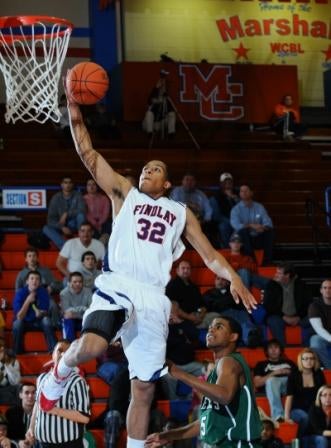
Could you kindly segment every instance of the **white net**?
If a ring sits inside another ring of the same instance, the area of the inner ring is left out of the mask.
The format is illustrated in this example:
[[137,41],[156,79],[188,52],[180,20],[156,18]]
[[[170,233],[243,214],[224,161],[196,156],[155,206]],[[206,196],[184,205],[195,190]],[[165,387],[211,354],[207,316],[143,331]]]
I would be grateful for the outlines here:
[[60,119],[61,114],[58,108],[58,87],[61,76],[61,70],[67,50],[72,29],[72,25],[63,19],[41,17],[31,18],[21,17],[17,18],[0,18],[0,68],[4,77],[6,88],[6,110],[5,119],[7,123],[19,120],[26,122],[35,121],[43,123],[50,119],[57,123]]

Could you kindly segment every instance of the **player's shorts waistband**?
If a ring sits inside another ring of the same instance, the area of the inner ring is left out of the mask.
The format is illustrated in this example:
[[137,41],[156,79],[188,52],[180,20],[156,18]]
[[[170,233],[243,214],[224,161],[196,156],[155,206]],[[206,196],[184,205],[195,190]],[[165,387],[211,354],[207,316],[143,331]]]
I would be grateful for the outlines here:
[[165,288],[160,286],[153,285],[147,284],[149,283],[140,282],[127,276],[122,275],[114,272],[110,271],[102,274],[105,275],[110,276],[111,280],[111,281],[115,283],[117,281],[125,284],[129,286],[134,286],[134,287],[147,289],[150,292],[154,292],[158,294],[165,294]]

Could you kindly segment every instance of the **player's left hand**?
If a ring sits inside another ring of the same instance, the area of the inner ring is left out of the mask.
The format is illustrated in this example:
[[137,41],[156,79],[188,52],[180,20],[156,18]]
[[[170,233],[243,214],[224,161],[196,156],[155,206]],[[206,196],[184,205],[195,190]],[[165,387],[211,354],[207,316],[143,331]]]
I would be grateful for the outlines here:
[[162,439],[160,433],[155,433],[148,435],[145,441],[145,447],[148,448],[156,448],[164,445],[168,443],[169,442],[165,439]]
[[250,292],[244,285],[241,280],[239,276],[237,276],[232,279],[231,283],[230,288],[231,293],[236,303],[239,304],[241,300],[248,312],[251,313],[253,309],[257,308],[257,302],[253,295]]

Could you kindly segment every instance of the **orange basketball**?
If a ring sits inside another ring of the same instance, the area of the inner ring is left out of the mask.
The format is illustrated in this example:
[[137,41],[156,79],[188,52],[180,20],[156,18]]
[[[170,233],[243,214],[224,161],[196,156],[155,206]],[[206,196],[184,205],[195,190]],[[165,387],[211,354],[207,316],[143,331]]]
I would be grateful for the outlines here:
[[95,104],[105,96],[109,86],[109,79],[105,70],[98,64],[91,62],[83,62],[75,65],[68,73],[66,79],[66,84],[67,92],[77,104],[88,105]]

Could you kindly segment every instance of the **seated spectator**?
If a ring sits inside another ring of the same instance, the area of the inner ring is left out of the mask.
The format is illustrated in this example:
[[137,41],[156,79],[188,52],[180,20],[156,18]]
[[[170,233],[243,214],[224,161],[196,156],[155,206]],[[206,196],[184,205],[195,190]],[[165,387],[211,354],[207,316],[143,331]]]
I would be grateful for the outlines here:
[[295,326],[300,325],[302,329],[303,343],[308,345],[310,329],[308,317],[308,308],[312,295],[310,288],[298,277],[293,266],[288,263],[278,263],[276,270],[274,280],[268,283],[265,288],[263,305],[267,313],[266,322],[271,331],[272,335],[277,339],[283,347],[286,345],[285,336],[285,330],[287,326]]
[[212,319],[221,315],[234,318],[240,325],[242,329],[242,339],[245,345],[252,347],[256,347],[263,344],[261,333],[258,327],[254,323],[250,315],[242,303],[236,304],[230,291],[230,282],[220,277],[216,276],[215,279],[215,287],[208,290],[203,294],[203,298],[208,318],[212,320]]
[[46,288],[50,296],[50,308],[49,312],[53,327],[58,327],[60,316],[59,309],[55,301],[51,296],[53,294],[58,294],[62,288],[62,281],[56,279],[51,271],[48,267],[39,265],[39,253],[37,249],[30,247],[25,250],[25,266],[17,275],[15,283],[15,289],[17,290],[24,287],[26,283],[26,279],[28,272],[32,271],[36,271],[40,273],[42,286]]
[[324,385],[318,390],[315,401],[309,411],[309,426],[308,431],[310,435],[304,438],[303,444],[303,448],[330,448],[331,444],[331,385]]
[[189,262],[183,259],[178,265],[176,271],[176,277],[170,280],[166,287],[166,294],[171,301],[177,302],[179,306],[178,313],[180,318],[191,322],[195,325],[198,326],[203,323],[203,320],[207,311],[204,305],[204,302],[201,295],[199,287],[191,281],[191,266]]
[[330,355],[331,341],[331,316],[330,312],[331,302],[331,279],[327,279],[322,282],[320,290],[322,296],[309,305],[308,313],[309,321],[315,333],[310,340],[310,346],[317,354],[321,362],[326,369],[331,369],[331,359]]
[[231,225],[235,231],[239,234],[243,244],[243,250],[245,254],[254,257],[254,249],[264,249],[264,264],[266,265],[272,263],[273,235],[273,225],[272,221],[263,205],[253,200],[253,191],[249,185],[243,184],[240,188],[240,202],[231,209],[230,219]]
[[6,404],[13,405],[17,404],[18,394],[18,389],[21,379],[20,366],[19,362],[16,358],[14,353],[6,347],[4,339],[0,338],[0,404]]
[[83,254],[87,251],[93,252],[98,262],[103,260],[105,253],[105,247],[101,242],[94,238],[92,238],[93,231],[90,224],[85,222],[80,225],[78,233],[78,237],[67,240],[60,252],[56,262],[56,265],[60,272],[64,275],[66,280],[68,279],[70,273],[79,271],[82,267],[81,260]]
[[195,215],[200,222],[202,226],[204,231],[210,236],[210,230],[212,215],[212,209],[208,199],[206,195],[201,190],[196,187],[196,183],[197,185],[195,174],[188,172],[182,177],[182,185],[176,187],[171,191],[170,195],[171,199],[182,202],[188,206]]
[[36,386],[32,383],[25,382],[20,385],[19,394],[20,403],[17,405],[9,408],[6,412],[6,416],[8,424],[8,437],[18,443],[19,448],[32,448],[32,446],[25,436],[29,426],[35,401]]
[[41,277],[38,271],[30,271],[27,276],[26,282],[26,286],[16,291],[13,302],[14,318],[13,326],[14,346],[14,350],[15,354],[19,354],[23,353],[23,339],[25,331],[40,330],[44,332],[45,337],[49,351],[51,352],[56,344],[56,341],[49,315],[50,298],[46,288],[41,285]]
[[[199,362],[195,361],[195,350],[199,345],[199,335],[198,331],[192,323],[184,320],[179,317],[178,309],[178,305],[176,302],[172,302],[171,312],[169,322],[169,332],[167,342],[166,358],[180,366],[181,369],[197,377],[203,374],[203,364]],[[178,381],[169,374],[168,374],[161,378],[166,388],[166,397],[170,400],[174,400],[182,398],[188,399],[192,392],[189,388],[185,387],[186,395],[183,396],[178,394],[177,385],[178,387]]]
[[96,288],[94,283],[97,276],[101,274],[101,270],[97,269],[97,261],[95,255],[92,251],[87,251],[83,253],[81,261],[82,265],[79,271],[83,276],[84,287],[91,289],[92,291]]
[[86,205],[86,220],[90,223],[93,228],[94,232],[94,237],[98,239],[105,234],[110,235],[111,231],[111,224],[110,215],[111,211],[110,206],[110,200],[105,194],[100,192],[96,183],[93,179],[88,179],[86,185],[86,193],[83,197]]
[[8,423],[5,417],[5,416],[0,413],[0,447],[3,448],[16,448],[17,444],[13,441],[11,440],[7,437]]
[[234,232],[230,222],[230,214],[231,210],[239,201],[239,197],[234,187],[232,174],[225,172],[220,175],[220,183],[218,192],[209,199],[212,210],[212,220],[217,224],[220,242],[220,247],[227,248],[229,244],[230,235]]
[[83,314],[90,305],[92,300],[92,290],[83,286],[83,275],[79,272],[73,272],[69,274],[68,284],[60,293],[60,304],[63,316],[63,337],[71,342],[75,339],[75,331],[81,331]]
[[72,178],[69,176],[63,176],[61,184],[61,191],[56,193],[51,199],[48,208],[47,224],[43,228],[44,234],[56,245],[58,249],[61,249],[65,242],[65,239],[73,236],[75,232],[79,229],[81,224],[85,221],[85,202],[80,192],[74,190],[74,184]]
[[291,139],[294,137],[301,136],[306,128],[300,122],[300,116],[299,109],[293,105],[293,97],[289,94],[285,94],[280,103],[276,104],[272,120],[272,126],[276,133],[280,135],[285,139]]
[[283,349],[280,344],[275,338],[267,342],[265,349],[266,360],[258,362],[255,366],[253,380],[258,392],[265,390],[266,395],[268,399],[271,412],[272,419],[280,422],[284,422],[284,410],[281,397],[286,394],[286,392],[288,377],[296,368],[295,364],[291,361],[285,358],[283,353]]
[[176,118],[176,114],[171,103],[168,98],[166,78],[168,74],[165,70],[161,70],[159,79],[149,95],[148,102],[148,108],[145,115],[142,126],[143,126],[143,130],[147,132],[149,136],[152,136],[155,131],[161,131],[162,138],[167,133],[170,138],[175,135]]
[[258,275],[258,270],[257,265],[253,258],[248,255],[244,255],[242,252],[242,241],[240,235],[237,233],[232,233],[229,243],[230,249],[230,253],[224,253],[223,255],[229,263],[238,274],[241,278],[245,286],[249,289],[253,286],[262,289],[266,287],[270,280],[270,279]]
[[45,266],[41,266],[39,262],[39,253],[37,249],[32,247],[28,247],[24,252],[25,258],[25,266],[22,270],[18,272],[15,283],[15,289],[17,290],[25,286],[27,273],[31,271],[37,271],[40,273],[42,285],[47,289],[49,294],[57,293],[61,290],[62,286],[62,282],[55,278],[52,272],[49,268]]
[[317,392],[321,386],[325,384],[325,378],[323,372],[320,368],[320,364],[317,356],[314,351],[308,348],[304,348],[298,355],[297,362],[298,370],[291,372],[288,378],[285,405],[285,420],[292,423],[293,421],[299,425],[297,437],[301,439],[306,433],[309,421],[308,416],[309,410],[316,397]]
[[103,139],[117,139],[121,138],[121,133],[119,129],[115,118],[112,114],[108,112],[106,105],[102,102],[97,103],[92,111],[86,119],[87,124],[94,134],[96,138]]
[[284,445],[281,439],[275,436],[275,426],[272,420],[268,419],[264,419],[266,420],[262,420],[262,425],[261,440],[262,448],[282,448],[285,446]]

